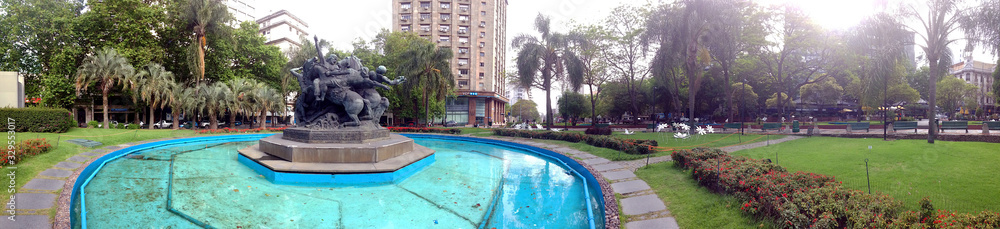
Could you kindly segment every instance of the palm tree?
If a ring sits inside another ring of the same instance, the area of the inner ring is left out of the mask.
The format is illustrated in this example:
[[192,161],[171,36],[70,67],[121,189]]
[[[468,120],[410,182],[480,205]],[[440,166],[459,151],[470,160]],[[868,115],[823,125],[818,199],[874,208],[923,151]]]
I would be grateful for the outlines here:
[[928,112],[927,116],[930,121],[928,135],[928,143],[933,143],[937,134],[937,124],[934,120],[936,113],[936,85],[939,78],[944,76],[950,63],[951,65],[952,54],[947,46],[959,40],[959,38],[953,38],[950,34],[961,28],[961,23],[965,22],[968,18],[966,12],[958,7],[960,1],[952,0],[928,0],[927,4],[929,11],[924,13],[915,6],[911,5],[903,11],[912,18],[917,18],[921,22],[922,28],[908,28],[919,36],[925,43],[919,47],[924,51],[929,64],[928,105]]
[[171,81],[167,85],[165,88],[164,95],[165,103],[171,107],[173,120],[172,129],[177,130],[181,124],[179,119],[181,114],[186,112],[190,113],[200,106],[201,100],[195,96],[196,90],[187,87],[183,84]]
[[167,98],[167,94],[170,90],[170,83],[174,82],[174,77],[173,73],[166,70],[160,64],[150,63],[138,75],[144,76],[140,83],[138,96],[149,103],[149,110],[148,129],[153,129],[153,123],[155,123],[155,118],[154,113],[157,108],[161,109],[165,107]]
[[[424,111],[424,117],[427,121],[425,125],[430,122],[429,107],[429,98],[433,95],[437,101],[444,100],[454,87],[454,79],[450,69],[449,61],[454,55],[451,49],[447,48],[437,47],[432,43],[422,40],[415,40],[411,42],[411,47],[401,55],[409,58],[400,65],[400,72],[411,77],[404,84],[405,91],[412,91],[412,89],[419,87],[422,91],[422,95]],[[414,110],[414,115],[418,114],[418,106],[413,106]],[[416,123],[419,125],[419,118]],[[372,117],[376,119],[381,117]]]
[[218,125],[218,115],[224,113],[228,105],[227,98],[232,96],[233,94],[225,83],[219,82],[212,84],[199,84],[196,89],[199,96],[202,102],[198,103],[197,110],[202,111],[209,117],[210,124],[209,128],[213,130],[217,129]]
[[526,88],[535,87],[546,91],[546,114],[547,130],[553,123],[553,119],[551,103],[551,90],[553,82],[558,80],[564,76],[568,76],[570,85],[573,91],[577,91],[581,87],[583,79],[583,64],[576,54],[568,48],[568,44],[571,39],[566,35],[558,33],[550,32],[550,19],[540,14],[535,18],[535,28],[541,35],[540,39],[523,33],[513,39],[512,46],[519,50],[516,61],[518,72],[517,83]]
[[279,106],[284,108],[284,104],[282,101],[280,92],[270,87],[263,83],[258,83],[253,86],[254,97],[256,103],[256,107],[259,112],[259,117],[260,127],[266,127],[266,115],[269,110],[275,113],[280,109]]
[[75,86],[79,95],[81,91],[85,92],[90,84],[96,83],[97,89],[101,91],[103,104],[103,127],[109,130],[109,104],[108,95],[111,89],[115,87],[118,83],[125,84],[125,78],[134,74],[134,70],[129,61],[112,48],[105,48],[94,55],[87,56],[83,64],[78,68]]
[[221,2],[216,0],[190,0],[184,13],[184,17],[187,22],[187,28],[191,30],[196,42],[193,42],[192,51],[196,53],[197,60],[195,64],[196,68],[196,83],[204,79],[205,69],[205,50],[207,42],[206,37],[207,33],[219,32],[223,31],[227,23],[232,20],[232,16]]
[[231,127],[235,127],[236,117],[237,114],[242,114],[246,116],[253,109],[249,108],[252,104],[252,86],[256,83],[255,79],[235,78],[227,82],[227,86],[232,94],[228,99],[228,103],[227,107],[230,112],[229,122]]

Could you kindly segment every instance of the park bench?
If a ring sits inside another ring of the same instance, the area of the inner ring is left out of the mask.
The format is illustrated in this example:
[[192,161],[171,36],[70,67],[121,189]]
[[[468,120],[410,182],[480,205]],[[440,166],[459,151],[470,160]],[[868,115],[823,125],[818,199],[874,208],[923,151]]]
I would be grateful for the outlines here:
[[723,131],[725,131],[728,129],[740,129],[742,125],[742,123],[727,123],[723,124]]
[[900,130],[913,129],[916,134],[917,132],[917,122],[913,121],[897,121],[892,123],[892,128],[894,132],[898,130]]
[[780,129],[781,125],[781,123],[763,123],[761,130],[767,132],[765,131],[773,129],[776,130]]
[[599,128],[606,128],[610,126],[610,124],[604,123],[599,123],[594,127]]
[[866,130],[866,132],[870,132],[870,123],[868,122],[850,122],[852,123],[847,123],[847,127],[846,128],[848,132],[855,130]]
[[964,129],[968,134],[968,121],[943,121],[940,127],[942,131],[942,132],[947,129]]
[[985,121],[984,120],[983,125],[987,125],[987,128],[990,130],[1000,130],[1000,121]]

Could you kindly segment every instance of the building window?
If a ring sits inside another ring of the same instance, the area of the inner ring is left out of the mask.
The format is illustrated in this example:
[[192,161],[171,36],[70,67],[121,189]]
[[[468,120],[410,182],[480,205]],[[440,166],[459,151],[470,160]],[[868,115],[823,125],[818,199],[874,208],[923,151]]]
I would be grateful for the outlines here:
[[481,11],[481,16],[486,16],[486,11]]
[[483,38],[487,35],[486,34],[485,32],[480,32],[480,37]]
[[430,30],[430,25],[422,25],[420,26],[422,31],[429,32]]
[[460,15],[459,18],[460,21],[465,22],[469,21],[469,16],[465,15]]
[[458,59],[458,64],[461,66],[467,65],[469,61],[469,59],[462,58],[464,59]]
[[461,54],[465,54],[469,52],[469,49],[467,48],[459,48],[459,53]]
[[401,27],[401,31],[407,32],[410,31],[410,26],[408,25],[402,25]]
[[481,2],[482,6],[484,7],[488,4],[486,2]]
[[431,15],[427,13],[422,13],[421,15],[420,13],[420,18],[423,22],[423,20],[427,20],[431,18]]
[[462,12],[467,12],[469,9],[469,5],[465,4],[461,4],[460,3],[459,8]]
[[450,14],[444,13],[443,12],[440,16],[440,18],[443,20],[441,21],[446,21],[450,19]]
[[479,45],[479,47],[485,47],[485,42],[480,42]]
[[465,37],[461,37],[460,36],[459,41],[461,44],[465,44],[468,43],[469,39]]
[[407,21],[412,19],[412,15],[410,14],[402,14],[401,17],[402,20],[407,20]]
[[450,42],[450,37],[448,36],[440,36],[440,37],[439,41],[444,42]]
[[442,3],[441,2],[440,7],[443,9],[450,9],[450,3]]
[[483,90],[484,86],[484,83],[480,82],[479,85],[479,90]]
[[460,26],[459,29],[459,33],[461,34],[465,34],[469,30],[468,26]]
[[407,2],[405,3],[401,3],[401,9],[406,10],[412,9],[411,8],[411,3]]
[[467,69],[459,69],[459,71],[460,75],[465,76],[469,74],[469,70]]
[[468,86],[468,81],[466,80],[459,80],[458,83],[458,87],[461,88],[467,88]]
[[450,26],[448,25],[440,25],[439,30],[441,32],[448,32],[450,30]]
[[479,64],[480,67],[484,67],[484,62],[480,62],[480,66]]
[[485,21],[481,21],[480,26],[481,27],[485,27],[486,26],[486,22]]
[[484,74],[485,73],[481,72],[480,71],[479,76],[481,79],[484,78]]
[[424,8],[425,9],[429,9],[431,5],[431,3],[429,2],[420,2],[420,7]]
[[480,57],[484,57],[485,56],[485,52],[480,52],[479,55]]

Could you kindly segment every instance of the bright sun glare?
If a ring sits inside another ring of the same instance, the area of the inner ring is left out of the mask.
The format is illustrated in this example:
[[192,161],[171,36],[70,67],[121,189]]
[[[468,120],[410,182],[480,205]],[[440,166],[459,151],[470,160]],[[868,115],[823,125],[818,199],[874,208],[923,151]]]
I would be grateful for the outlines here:
[[847,29],[859,23],[865,17],[873,13],[878,8],[876,4],[877,0],[762,0],[765,4],[770,3],[774,4],[778,3],[789,2],[792,4],[798,5],[818,24],[828,29]]

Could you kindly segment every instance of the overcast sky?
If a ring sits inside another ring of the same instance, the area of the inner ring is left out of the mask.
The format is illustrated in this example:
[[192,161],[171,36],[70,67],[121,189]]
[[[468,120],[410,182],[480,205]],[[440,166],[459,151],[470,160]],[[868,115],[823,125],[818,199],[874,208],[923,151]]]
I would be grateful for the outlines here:
[[[392,24],[392,0],[330,0],[326,1],[286,0],[257,0],[256,17],[261,17],[273,12],[284,9],[295,15],[309,24],[309,33],[331,42],[334,47],[343,50],[352,50],[351,43],[359,38],[370,40],[383,28],[390,28]],[[622,4],[645,5],[647,1],[641,0],[508,0],[508,42],[516,35],[524,33],[536,35],[533,26],[533,20],[540,13],[551,17],[554,31],[564,32],[569,30],[573,23],[580,24],[591,24],[600,22],[609,15],[611,9]],[[865,16],[873,12],[877,1],[902,1],[894,0],[755,0],[762,4],[771,4],[789,1],[802,5],[803,9],[819,24],[830,29],[846,29],[857,23]],[[534,101],[539,104],[539,108],[544,109],[544,93],[537,89],[533,91]],[[977,51],[975,59],[990,62],[994,60],[993,56]],[[958,51],[964,47],[964,43],[952,46],[957,58],[962,54]],[[514,56],[513,50],[508,50],[508,57]],[[508,63],[508,69],[515,69],[512,65]],[[922,55],[918,47],[917,56]],[[922,66],[927,63],[917,63]]]

